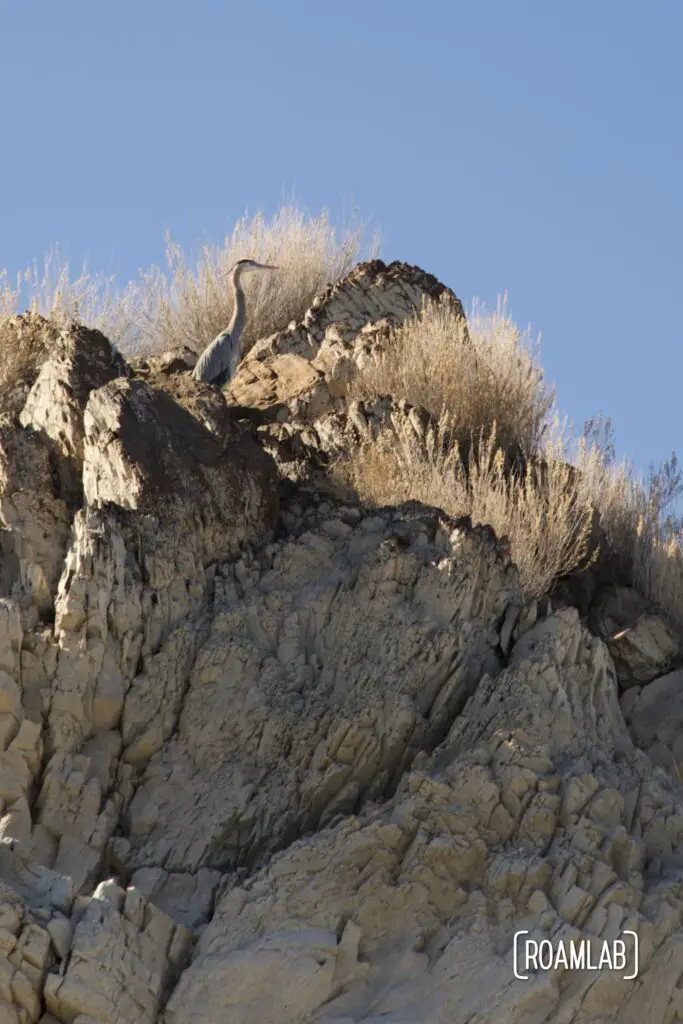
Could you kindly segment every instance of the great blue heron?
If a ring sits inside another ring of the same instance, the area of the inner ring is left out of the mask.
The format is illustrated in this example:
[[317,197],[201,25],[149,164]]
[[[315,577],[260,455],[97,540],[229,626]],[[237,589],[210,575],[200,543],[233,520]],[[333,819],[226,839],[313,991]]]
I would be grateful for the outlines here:
[[234,375],[240,356],[240,341],[245,322],[245,298],[240,279],[245,273],[258,270],[277,270],[275,266],[259,263],[251,258],[238,261],[228,273],[234,301],[234,310],[229,324],[202,352],[196,364],[192,375],[195,380],[222,386]]

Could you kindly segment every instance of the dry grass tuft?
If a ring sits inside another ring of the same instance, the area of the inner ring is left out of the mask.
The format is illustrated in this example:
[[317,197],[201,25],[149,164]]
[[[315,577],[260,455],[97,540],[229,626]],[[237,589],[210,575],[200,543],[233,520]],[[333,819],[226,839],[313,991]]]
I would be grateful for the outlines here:
[[476,308],[469,320],[468,331],[447,300],[427,304],[422,312],[394,331],[382,349],[353,383],[353,396],[364,399],[386,394],[420,406],[436,417],[446,416],[453,432],[461,443],[467,443],[471,437],[490,436],[495,424],[497,443],[507,451],[516,447],[526,452],[535,450],[541,441],[548,416],[554,404],[554,390],[546,386],[538,360],[538,344],[531,341],[529,333],[521,334],[507,315],[503,301],[492,315]]
[[665,527],[649,534],[643,530],[637,537],[635,556],[635,570],[634,575],[637,589],[662,609],[683,633],[683,532],[680,528],[672,529]]
[[114,278],[91,274],[85,267],[77,278],[71,280],[70,264],[62,259],[58,245],[45,255],[42,269],[36,260],[24,271],[17,275],[16,285],[12,288],[6,271],[0,271],[0,318],[6,318],[19,312],[22,307],[30,311],[41,315],[62,327],[73,320],[84,324],[102,329],[100,324],[114,324],[121,300],[115,289]]
[[519,569],[523,589],[529,598],[545,594],[556,577],[573,569],[586,559],[593,521],[593,509],[576,487],[572,469],[565,461],[556,443],[547,442],[540,454],[546,466],[542,481],[532,470],[522,471],[515,479],[505,472],[503,451],[496,443],[495,424],[488,436],[482,435],[465,462],[457,445],[448,440],[448,429],[443,423],[428,430],[426,441],[419,441],[409,426],[385,431],[375,443],[360,447],[345,461],[337,464],[334,471],[347,484],[352,486],[362,500],[375,505],[396,504],[413,499],[441,508],[451,516],[469,515],[474,524],[491,524],[499,537],[507,536],[513,558]]
[[[92,275],[85,269],[72,281],[68,263],[62,261],[57,248],[46,257],[42,271],[36,263],[18,277],[17,286],[12,288],[5,272],[0,272],[0,315],[17,312],[24,296],[30,308],[54,320],[72,319],[100,330],[126,355],[147,355],[184,345],[199,351],[228,323],[232,310],[225,273],[238,259],[249,257],[280,266],[278,273],[247,279],[248,323],[243,339],[243,353],[257,340],[302,317],[315,297],[326,285],[341,278],[363,255],[366,226],[353,222],[336,232],[326,212],[312,218],[291,204],[267,222],[262,213],[242,218],[220,246],[203,246],[197,259],[191,260],[169,236],[166,240],[166,270],[155,266],[143,272],[122,291],[117,291],[114,278]],[[373,256],[377,243],[373,242],[368,254]]]
[[651,468],[647,481],[641,481],[627,461],[616,463],[612,424],[599,417],[589,422],[576,451],[575,461],[584,495],[599,512],[609,548],[626,559],[632,570],[635,587],[648,599],[656,604],[679,628],[683,629],[683,518],[670,512],[683,498],[683,475],[675,452],[657,468]]

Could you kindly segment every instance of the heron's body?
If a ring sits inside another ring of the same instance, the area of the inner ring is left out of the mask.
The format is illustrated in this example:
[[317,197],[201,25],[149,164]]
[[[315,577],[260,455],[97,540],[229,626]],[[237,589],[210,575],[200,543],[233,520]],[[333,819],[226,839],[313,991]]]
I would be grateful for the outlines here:
[[229,275],[234,304],[233,315],[227,328],[219,333],[201,354],[196,364],[192,375],[195,380],[214,384],[221,387],[233,377],[240,359],[240,343],[246,317],[246,307],[245,298],[241,283],[241,277],[243,273],[256,270],[268,270],[277,268],[250,260],[241,260],[232,268]]
[[195,366],[192,375],[195,380],[215,384],[222,387],[234,374],[239,358],[239,354],[233,341],[233,329],[229,326],[216,337],[202,353]]

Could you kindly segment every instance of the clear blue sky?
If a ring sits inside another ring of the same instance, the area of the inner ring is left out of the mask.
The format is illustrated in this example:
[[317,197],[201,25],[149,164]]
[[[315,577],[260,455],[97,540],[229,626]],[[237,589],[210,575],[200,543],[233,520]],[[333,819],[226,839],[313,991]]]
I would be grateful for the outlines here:
[[353,204],[382,229],[383,257],[417,263],[449,284],[468,306],[475,295],[492,305],[505,289],[514,319],[543,333],[543,366],[558,388],[560,405],[577,425],[600,408],[614,419],[619,450],[642,468],[682,447],[683,321],[679,307],[683,277],[683,3],[679,0],[578,0],[570,4],[540,0],[367,0],[121,1],[8,2],[0,7],[2,134],[0,161],[0,265],[14,273],[58,241],[77,265],[85,255],[91,268],[117,272],[123,281],[162,256],[162,232],[168,228],[183,243],[222,236],[245,210],[273,213],[291,193],[315,214],[325,205],[334,217]]

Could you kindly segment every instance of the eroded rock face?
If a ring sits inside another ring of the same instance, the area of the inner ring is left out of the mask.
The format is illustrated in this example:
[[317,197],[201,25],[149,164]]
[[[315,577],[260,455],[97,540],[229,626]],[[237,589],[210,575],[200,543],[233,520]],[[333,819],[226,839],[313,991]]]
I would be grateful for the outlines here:
[[[618,708],[616,683],[607,648],[583,629],[573,608],[543,621],[523,636],[514,649],[510,666],[495,679],[485,678],[441,745],[406,771],[397,793],[387,802],[345,817],[320,834],[300,839],[249,880],[229,882],[220,895],[211,924],[202,935],[192,966],[184,973],[167,1006],[168,1024],[245,1021],[265,1008],[265,1020],[436,1022],[653,1019],[669,1020],[676,1009],[683,958],[676,953],[682,904],[674,884],[683,819],[680,790],[654,772],[646,757],[632,746]],[[632,928],[639,934],[642,978],[631,984],[614,974],[551,972],[524,983],[514,980],[512,942],[515,929],[526,929],[539,940],[590,937],[598,942]],[[304,983],[272,1009],[269,993],[289,976]]]
[[70,327],[61,328],[45,347],[44,357],[37,376],[19,416],[22,426],[38,433],[44,438],[56,458],[62,491],[73,501],[78,501],[80,496],[80,479],[83,461],[84,427],[84,411],[90,394],[110,381],[129,372],[124,360],[101,333],[73,323]]
[[59,325],[33,312],[4,318],[0,322],[0,398],[3,414],[13,418],[21,412],[42,365],[54,350],[60,336],[61,330]]
[[83,414],[85,431],[83,478],[85,500],[92,509],[111,505],[155,518],[162,533],[172,528],[188,547],[193,545],[198,534],[205,564],[227,555],[239,541],[256,534],[264,524],[274,525],[277,517],[277,490],[273,464],[257,445],[244,441],[231,442],[208,429],[205,423],[166,392],[149,387],[145,382],[120,379],[94,393]]
[[[300,833],[313,830],[371,800],[383,798],[419,752],[434,748],[484,672],[499,670],[499,626],[509,603],[520,599],[517,574],[487,531],[462,528],[424,513],[412,520],[399,514],[367,518],[355,525],[332,513],[274,550],[264,562],[241,560],[217,577],[211,630],[205,644],[198,650],[175,736],[149,763],[128,812],[131,864],[183,872],[253,865]],[[136,734],[134,715],[151,707],[151,690],[164,687],[164,675],[134,680],[126,698],[123,733]],[[135,745],[123,755],[136,762],[141,754]]]
[[38,619],[51,613],[67,547],[70,524],[69,507],[60,495],[54,479],[54,466],[48,448],[38,434],[30,431],[19,431],[9,417],[0,418],[0,595],[18,599],[31,626],[35,626]]
[[[4,388],[0,413],[0,513],[2,564],[0,568],[0,594],[18,597],[29,626],[52,615],[56,590],[64,559],[73,510],[82,502],[84,411],[90,393],[128,370],[124,361],[101,333],[75,324],[66,327],[53,324],[33,313],[6,320],[0,333],[0,359],[17,363],[15,388]],[[23,429],[17,430],[17,418]]]
[[99,884],[91,896],[76,898],[66,879],[47,869],[42,869],[0,842],[0,940],[0,1020],[13,1024],[86,1021],[114,1024],[119,1021],[156,1022],[158,1013],[187,959],[191,942],[189,931],[174,923],[131,887],[125,892],[112,881]]
[[[157,745],[167,740],[176,724],[202,621],[211,606],[215,561],[234,557],[247,543],[263,543],[271,535],[279,514],[275,465],[259,446],[232,427],[224,400],[183,380],[155,388],[155,379],[131,380],[127,366],[101,335],[76,326],[56,329],[28,317],[9,324],[20,341],[30,328],[34,366],[24,359],[22,385],[13,389],[10,413],[0,421],[0,514],[2,521],[0,620],[0,878],[10,887],[2,906],[15,908],[0,957],[0,1018],[21,1022],[38,1020],[46,1006],[57,1020],[73,1021],[79,1013],[100,1020],[155,1020],[189,940],[135,889],[104,912],[97,887],[104,874],[107,846],[134,791],[132,769],[121,759],[124,746],[121,729],[126,694],[133,679],[150,678],[162,671],[167,695],[172,673],[179,680],[177,700],[164,705]],[[132,966],[140,957],[146,970],[118,968],[104,981],[111,960]],[[192,638],[186,649],[177,643],[179,635]],[[48,332],[39,345],[34,331]]]
[[[369,512],[330,485],[325,472],[336,454],[392,428],[425,436],[427,414],[387,396],[368,403],[348,401],[347,384],[391,328],[445,288],[417,268],[374,261],[325,292],[300,324],[256,345],[226,395],[191,380],[186,351],[128,367],[98,333],[15,317],[16,338],[43,338],[0,426],[0,1021],[75,1024],[347,1024],[372,1020],[400,1024],[536,1024],[679,1020],[683,980],[683,842],[678,639],[634,592],[596,575],[575,609],[544,598],[525,604],[505,539],[417,504]],[[542,972],[524,983],[513,978],[512,936],[521,928],[537,938],[611,940],[632,928],[640,939],[640,978],[633,984],[616,973]]]
[[99,884],[90,900],[86,901],[70,942],[68,969],[62,977],[54,973],[48,976],[45,986],[45,1004],[58,1020],[74,1020],[80,1014],[107,1024],[122,1020],[153,1024],[189,949],[191,935],[181,926],[175,925],[133,888],[124,891],[113,882]]

